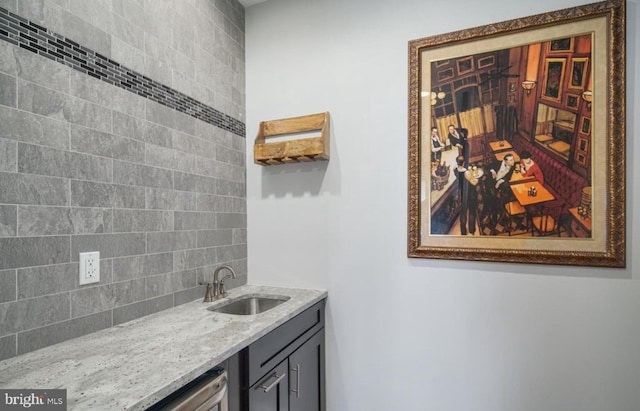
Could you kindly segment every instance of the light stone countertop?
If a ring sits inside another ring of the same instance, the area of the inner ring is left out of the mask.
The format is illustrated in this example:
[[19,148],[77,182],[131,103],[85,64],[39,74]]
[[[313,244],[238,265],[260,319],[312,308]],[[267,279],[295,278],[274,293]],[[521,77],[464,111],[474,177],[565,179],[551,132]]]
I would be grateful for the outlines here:
[[[107,329],[5,360],[0,362],[0,388],[27,389],[67,389],[68,410],[143,410],[197,377],[327,296],[327,291],[246,285],[230,290],[228,297],[211,303],[204,303],[198,300],[169,309]],[[220,305],[243,296],[252,294],[282,296],[289,296],[290,300],[258,315],[240,316],[215,313],[206,309],[213,305]]]

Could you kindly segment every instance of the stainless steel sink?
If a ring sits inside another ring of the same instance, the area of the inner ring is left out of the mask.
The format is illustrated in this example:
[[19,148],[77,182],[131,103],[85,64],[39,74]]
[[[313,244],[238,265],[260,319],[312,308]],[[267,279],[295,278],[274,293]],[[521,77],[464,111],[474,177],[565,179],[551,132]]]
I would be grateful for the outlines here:
[[239,315],[253,315],[261,313],[271,309],[285,302],[291,298],[289,297],[279,296],[275,297],[271,296],[247,296],[220,306],[212,306],[207,309],[211,311],[221,313]]

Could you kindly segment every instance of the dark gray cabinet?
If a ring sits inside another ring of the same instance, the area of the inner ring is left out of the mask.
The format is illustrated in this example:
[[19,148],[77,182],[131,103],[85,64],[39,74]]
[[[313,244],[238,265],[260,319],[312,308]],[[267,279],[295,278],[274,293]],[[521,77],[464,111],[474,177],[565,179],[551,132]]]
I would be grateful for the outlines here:
[[[325,300],[322,300],[289,320],[241,351],[228,358],[217,366],[227,371],[228,403],[228,411],[326,411],[325,398],[325,353],[324,316]],[[154,405],[147,410],[158,410],[197,381],[195,380]]]
[[230,411],[235,411],[240,410],[241,398],[241,378],[242,374],[241,369],[241,361],[239,353],[237,353],[220,364],[220,366],[227,370],[228,386],[228,406]]
[[325,369],[324,328],[324,299],[288,321],[240,352],[240,359],[242,371],[241,411],[325,411]]
[[289,357],[289,411],[323,411],[325,408],[324,366],[325,362],[324,355],[324,329],[317,333],[297,350]]
[[286,359],[252,387],[250,388],[248,398],[248,408],[252,411],[289,411],[289,402],[288,398],[289,388],[288,361]]

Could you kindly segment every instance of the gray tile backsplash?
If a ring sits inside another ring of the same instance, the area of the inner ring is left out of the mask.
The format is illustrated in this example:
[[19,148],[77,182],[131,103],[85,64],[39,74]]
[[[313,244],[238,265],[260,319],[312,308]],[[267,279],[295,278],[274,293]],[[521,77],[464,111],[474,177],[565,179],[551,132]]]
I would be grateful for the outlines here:
[[113,269],[114,281],[121,281],[139,278],[142,278],[164,273],[169,273],[173,271],[173,252],[152,254],[129,257],[118,258],[113,260]]
[[[227,283],[230,288],[247,282],[244,53],[244,8],[235,0],[186,0],[179,3],[135,0],[0,0],[0,26],[24,22],[21,28],[40,40],[51,37],[51,48],[39,48],[43,43],[26,43],[22,37],[0,29],[0,360],[125,322],[202,297],[205,292],[198,282],[211,280],[214,267],[227,262],[238,271],[238,278]],[[82,286],[78,284],[79,252],[100,251],[101,282]]]
[[29,204],[52,205],[68,205],[69,201],[69,187],[68,180],[43,176],[39,176],[16,173],[6,173],[0,172],[0,203],[11,204]]
[[173,189],[173,174],[172,170],[161,168],[126,162],[118,160],[114,160],[113,181],[117,184],[151,187],[169,189]]
[[16,92],[17,86],[15,77],[0,73],[0,105],[3,105],[11,107],[16,107]]
[[17,143],[13,141],[5,140],[0,138],[0,172],[13,172],[17,171]]
[[65,263],[67,264],[50,265],[26,268],[18,270],[18,296],[21,300],[40,296],[67,292],[78,288],[78,276],[79,266],[75,263]]
[[8,237],[15,236],[17,229],[17,207],[9,205],[0,205],[0,237]]
[[22,79],[61,93],[69,94],[70,88],[70,75],[74,74],[65,66],[57,62],[41,58],[36,54],[30,51],[18,48],[11,48],[10,60],[15,62],[15,75],[18,75]]
[[103,233],[112,232],[113,211],[111,209],[97,208],[87,208],[36,206],[20,206],[18,216],[20,222],[20,230],[17,235],[22,236],[56,235],[65,234],[80,234]]
[[[77,124],[107,132],[111,131],[111,112],[109,108],[100,106],[78,98],[20,79],[18,80],[18,109],[58,120],[65,120],[71,123]],[[65,66],[61,66],[65,69],[68,70]]]
[[60,149],[69,149],[69,125],[66,121],[61,121],[5,107],[0,105],[0,133],[0,138],[19,141],[29,143]]
[[4,337],[0,337],[0,359],[4,358],[8,358],[12,357],[16,355],[16,334],[14,334]]
[[0,305],[0,316],[3,320],[0,324],[0,336],[4,336],[26,330],[40,327],[65,320],[70,319],[70,295],[66,293],[59,294],[47,295],[29,299],[23,299],[7,303]]
[[[111,51],[112,35],[96,27],[79,17],[71,13],[68,9],[69,5],[67,0],[20,0],[18,3],[18,12],[17,14],[37,24],[71,39],[75,40],[88,48],[108,57],[111,55]],[[88,3],[96,4],[100,2],[95,0],[90,0]]]
[[146,239],[147,245],[147,253],[156,253],[170,251],[176,251],[197,248],[197,232],[195,231],[188,232],[184,231],[183,232],[173,231],[174,232],[158,233],[147,233]]
[[14,301],[16,298],[16,293],[17,289],[16,282],[16,270],[2,270],[0,273],[0,303],[11,301]]
[[[154,298],[147,299],[143,301],[116,308],[113,309],[113,325],[117,325],[122,323],[166,309],[178,304],[175,300],[178,298],[174,297],[181,294],[180,290],[172,295],[170,294]],[[187,301],[182,301],[181,303],[192,301],[196,298],[200,298],[201,291],[196,288],[191,290],[195,292],[195,297]]]
[[101,330],[113,326],[112,311],[104,311],[100,313],[73,319],[46,326],[25,331],[17,334],[17,354],[22,354],[67,340]]
[[2,259],[0,259],[0,269],[15,268],[42,265],[61,263],[70,261],[70,245],[68,236],[49,236],[45,237],[30,237],[0,238],[0,250],[2,250]]
[[145,190],[141,187],[136,187],[113,184],[95,183],[95,182],[71,180],[70,184],[71,198],[71,206],[88,207],[129,208],[145,208]]
[[79,126],[74,125],[71,129],[70,144],[71,150],[130,162],[145,163],[145,144],[141,141],[136,140]]
[[103,182],[110,181],[113,174],[113,161],[107,158],[60,150],[28,144],[20,143],[18,146],[18,172],[28,174],[34,174]]

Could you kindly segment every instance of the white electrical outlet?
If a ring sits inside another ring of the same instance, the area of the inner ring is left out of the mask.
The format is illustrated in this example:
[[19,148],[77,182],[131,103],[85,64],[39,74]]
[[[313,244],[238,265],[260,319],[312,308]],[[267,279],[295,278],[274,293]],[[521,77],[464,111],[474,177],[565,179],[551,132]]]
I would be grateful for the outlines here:
[[87,284],[96,283],[100,281],[100,253],[96,251],[97,252],[90,252],[80,253],[79,256],[80,263],[79,270],[79,284],[82,285]]

